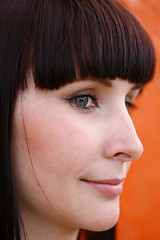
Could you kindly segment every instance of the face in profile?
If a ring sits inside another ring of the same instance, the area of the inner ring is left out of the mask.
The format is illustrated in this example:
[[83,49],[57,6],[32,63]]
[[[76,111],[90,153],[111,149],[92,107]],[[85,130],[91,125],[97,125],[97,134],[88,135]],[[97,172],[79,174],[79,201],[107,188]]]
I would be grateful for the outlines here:
[[128,169],[132,161],[136,159],[141,155],[143,150],[142,145],[137,135],[129,114],[129,108],[133,101],[139,93],[140,89],[134,84],[120,79],[116,79],[111,81],[107,80],[103,82],[91,78],[81,81],[76,81],[66,85],[57,90],[42,90],[35,88],[33,79],[31,73],[28,77],[28,88],[18,93],[13,120],[13,140],[12,145],[14,177],[18,201],[23,220],[29,228],[33,225],[43,223],[42,230],[51,225],[55,232],[76,232],[81,228],[96,231],[106,230],[112,227],[117,221],[119,214],[119,197],[122,191],[122,186],[127,174]]

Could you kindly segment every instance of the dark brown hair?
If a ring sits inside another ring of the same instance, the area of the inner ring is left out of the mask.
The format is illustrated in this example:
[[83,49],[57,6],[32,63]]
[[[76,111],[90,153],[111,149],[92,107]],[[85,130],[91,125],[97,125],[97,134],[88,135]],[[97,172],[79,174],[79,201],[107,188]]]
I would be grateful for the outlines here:
[[[32,68],[36,86],[43,89],[57,89],[67,83],[72,82],[80,78],[84,79],[89,76],[103,80],[107,78],[114,79],[117,77],[128,80],[134,83],[140,83],[145,84],[152,78],[155,66],[155,53],[151,42],[147,34],[134,17],[115,0],[8,0],[1,0],[0,7],[0,221],[0,238],[7,240],[20,240],[20,224],[21,222],[14,188],[11,164],[11,145],[12,119],[17,91],[26,87],[26,75],[29,68]],[[99,234],[99,238],[96,232],[95,236],[90,234],[90,239],[105,239],[105,234]]]

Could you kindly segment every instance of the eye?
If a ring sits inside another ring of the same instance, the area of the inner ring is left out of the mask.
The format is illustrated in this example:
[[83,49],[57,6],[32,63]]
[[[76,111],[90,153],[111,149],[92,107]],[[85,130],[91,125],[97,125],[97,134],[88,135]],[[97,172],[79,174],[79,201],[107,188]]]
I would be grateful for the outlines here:
[[71,98],[67,99],[71,104],[73,106],[78,109],[85,110],[89,110],[94,108],[99,107],[97,101],[96,97],[94,95],[88,94],[79,94],[81,95],[72,96]]
[[127,109],[134,109],[136,106],[128,99],[125,100],[125,105]]

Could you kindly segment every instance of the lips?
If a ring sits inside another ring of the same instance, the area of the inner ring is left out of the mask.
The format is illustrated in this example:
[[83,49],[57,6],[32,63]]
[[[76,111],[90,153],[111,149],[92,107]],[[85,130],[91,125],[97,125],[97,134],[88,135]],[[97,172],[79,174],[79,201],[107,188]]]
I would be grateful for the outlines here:
[[81,179],[84,183],[93,188],[97,191],[98,191],[103,194],[111,196],[117,196],[121,194],[122,192],[122,187],[124,180],[124,178],[120,179],[115,179],[99,180],[87,180]]

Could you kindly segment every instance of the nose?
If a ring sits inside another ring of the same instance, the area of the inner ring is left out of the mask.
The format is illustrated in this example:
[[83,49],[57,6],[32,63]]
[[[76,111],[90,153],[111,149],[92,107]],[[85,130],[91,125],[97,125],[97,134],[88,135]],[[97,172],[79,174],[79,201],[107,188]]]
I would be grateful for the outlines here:
[[[137,135],[135,128],[131,119],[128,113],[128,111],[126,115],[120,116],[116,115],[118,116],[116,118],[112,119],[112,124],[111,122],[110,128],[106,133],[106,138],[103,147],[103,154],[106,158],[124,161],[131,161],[139,158],[143,152],[143,147],[141,142]],[[107,134],[108,131],[109,134]]]

